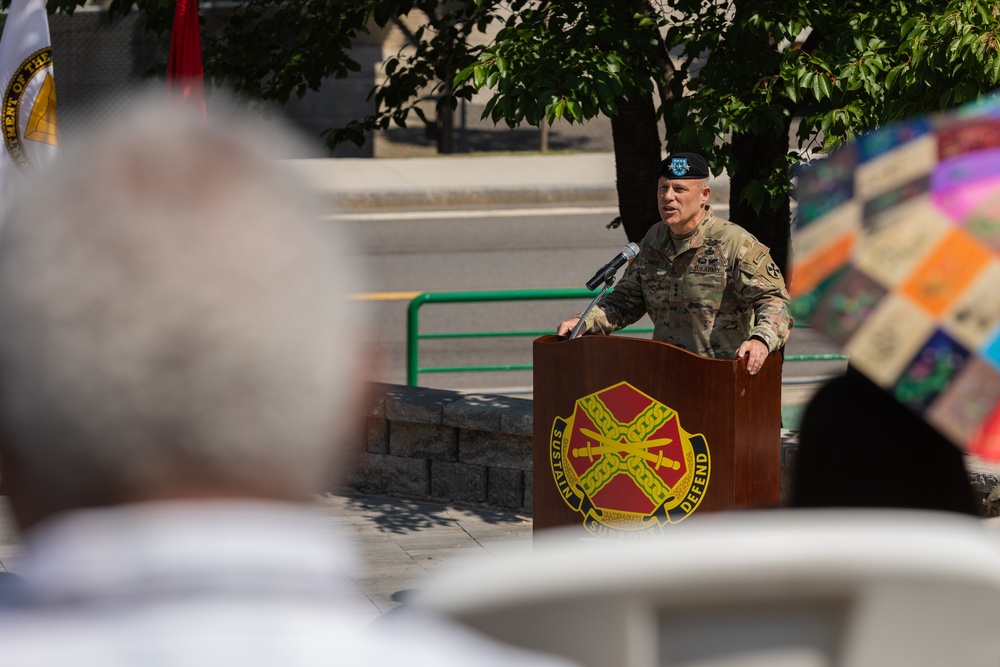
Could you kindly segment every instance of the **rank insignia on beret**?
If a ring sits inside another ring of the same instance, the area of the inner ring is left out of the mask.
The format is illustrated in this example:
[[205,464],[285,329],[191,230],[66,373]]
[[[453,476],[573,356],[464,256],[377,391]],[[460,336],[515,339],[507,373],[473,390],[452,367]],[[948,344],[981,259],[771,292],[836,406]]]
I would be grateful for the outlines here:
[[682,176],[688,173],[690,166],[687,158],[672,158],[670,165],[670,171],[677,176]]

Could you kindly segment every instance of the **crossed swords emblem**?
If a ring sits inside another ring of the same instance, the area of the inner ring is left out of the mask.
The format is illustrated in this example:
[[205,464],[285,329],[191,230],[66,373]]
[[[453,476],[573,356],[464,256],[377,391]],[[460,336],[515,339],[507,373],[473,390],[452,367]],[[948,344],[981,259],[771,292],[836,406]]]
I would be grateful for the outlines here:
[[[579,432],[588,438],[587,446],[572,449],[570,453],[577,458],[588,458],[592,464],[580,478],[580,484],[588,497],[592,497],[613,479],[622,473],[628,475],[647,498],[658,508],[673,495],[671,489],[656,472],[662,468],[674,470],[680,470],[680,462],[664,456],[662,450],[654,454],[647,451],[673,442],[671,438],[650,438],[656,431],[675,415],[674,411],[664,406],[653,403],[626,425],[618,421],[604,403],[594,395],[581,400],[579,405],[591,420],[603,433],[581,428]],[[625,457],[602,456],[625,451]]]

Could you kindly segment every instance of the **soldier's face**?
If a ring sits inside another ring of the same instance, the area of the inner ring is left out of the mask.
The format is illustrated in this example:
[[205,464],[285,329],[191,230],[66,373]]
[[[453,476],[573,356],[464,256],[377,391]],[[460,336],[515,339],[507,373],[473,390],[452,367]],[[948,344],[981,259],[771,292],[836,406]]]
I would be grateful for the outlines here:
[[683,179],[669,179],[661,176],[658,181],[658,205],[661,218],[675,234],[681,234],[693,230],[703,219],[705,212],[705,207],[711,191],[707,184],[707,180]]

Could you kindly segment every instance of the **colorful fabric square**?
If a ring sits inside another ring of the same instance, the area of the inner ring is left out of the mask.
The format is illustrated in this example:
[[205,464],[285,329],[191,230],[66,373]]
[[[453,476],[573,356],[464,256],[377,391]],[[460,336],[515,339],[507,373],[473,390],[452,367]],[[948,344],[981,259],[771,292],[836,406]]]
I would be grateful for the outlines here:
[[986,418],[990,415],[1000,398],[1000,372],[973,356],[934,403],[924,416],[928,422],[948,438],[957,443],[969,443],[977,433]]
[[986,199],[995,194],[1000,183],[1000,149],[991,149],[969,154],[963,154],[938,165],[931,176],[931,187],[935,205],[943,211],[955,222],[961,222]]
[[984,200],[980,204],[975,210],[971,211],[964,221],[965,230],[994,252],[1000,252],[1000,185],[997,190]]
[[809,293],[851,259],[861,227],[860,206],[855,203],[849,202],[803,228],[795,236],[795,245],[796,261],[793,276],[788,286],[792,296],[796,297]]
[[909,200],[927,193],[931,186],[931,174],[925,174],[916,178],[865,202],[863,209],[863,217],[867,224],[868,220]]
[[995,460],[1000,460],[1000,401],[994,405],[989,415],[984,419],[968,442],[967,451],[971,454],[977,455],[983,458]]
[[951,382],[968,360],[970,352],[943,331],[937,330],[907,367],[894,386],[894,396],[903,404],[918,413],[923,413]]
[[887,389],[893,386],[906,367],[934,332],[935,324],[926,311],[917,306],[907,299],[891,292],[878,305],[845,346],[852,365],[880,386]]
[[1000,327],[1000,299],[997,294],[997,287],[1000,283],[1000,261],[992,259],[954,304],[945,314],[943,325],[946,331],[970,350],[978,350],[982,348],[989,335]]
[[932,130],[931,120],[926,118],[918,118],[885,127],[859,138],[857,142],[857,151],[859,163],[867,162],[891,152],[901,146],[914,143],[917,139],[928,136]]
[[991,260],[992,254],[974,239],[962,231],[957,229],[950,231],[922,262],[917,265],[909,279],[901,285],[900,290],[935,316],[939,316],[958,299],[959,295],[966,289]]
[[961,155],[1000,147],[1000,119],[987,117],[974,117],[967,120],[956,122],[952,125],[946,125],[937,131],[939,160],[946,160]]
[[846,344],[857,329],[871,314],[887,292],[881,284],[854,267],[850,267],[838,274],[817,304],[811,316],[814,326],[824,332],[827,336],[840,345]]
[[1000,372],[1000,327],[989,334],[980,352],[980,356],[988,363]]
[[901,203],[897,206],[867,220],[865,233],[854,255],[854,264],[889,288],[901,283],[912,274],[917,266],[928,257],[945,236],[953,229],[946,217],[934,208],[926,194]]
[[908,143],[897,146],[890,151],[859,164],[855,177],[855,193],[863,201],[871,200],[921,177],[931,174],[937,159],[937,145],[932,135],[924,135]]
[[804,226],[822,217],[839,206],[852,200],[854,196],[854,173],[857,163],[855,146],[846,146],[826,159],[798,172],[796,178],[796,196],[798,203],[796,226]]
[[836,283],[839,276],[848,269],[842,266],[838,271],[832,274],[822,282],[813,290],[792,301],[790,307],[793,317],[798,321],[810,321],[813,313],[826,294]]

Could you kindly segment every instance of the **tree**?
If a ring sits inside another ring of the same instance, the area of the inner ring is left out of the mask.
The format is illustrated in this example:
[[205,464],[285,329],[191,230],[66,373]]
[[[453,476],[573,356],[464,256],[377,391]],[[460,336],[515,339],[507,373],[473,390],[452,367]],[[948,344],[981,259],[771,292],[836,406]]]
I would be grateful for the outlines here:
[[[717,168],[726,168],[731,176],[731,217],[771,246],[776,261],[784,270],[787,260],[790,183],[794,167],[812,155],[827,152],[857,134],[910,115],[943,109],[969,101],[993,89],[1000,79],[1000,54],[997,35],[1000,3],[975,0],[954,0],[942,6],[938,1],[867,0],[863,2],[819,3],[802,0],[732,0],[720,14],[695,1],[686,8],[685,18],[669,26],[666,43],[682,50],[677,80],[683,82],[666,143],[698,146]],[[794,119],[798,123],[791,150],[787,139]],[[731,137],[725,145],[717,139]]]
[[[797,164],[858,134],[904,116],[951,107],[982,95],[1000,83],[999,1],[975,0],[846,0],[828,3],[810,0],[447,0],[242,0],[231,7],[205,36],[206,72],[248,96],[281,102],[319,87],[327,76],[342,77],[359,68],[349,52],[354,39],[372,25],[383,27],[411,11],[423,12],[427,23],[412,34],[413,49],[385,62],[385,81],[372,91],[376,112],[327,133],[328,142],[364,141],[365,132],[414,121],[430,123],[418,103],[434,97],[439,117],[481,89],[492,92],[486,114],[496,122],[537,124],[562,118],[576,123],[602,114],[612,119],[621,222],[630,240],[638,240],[658,217],[655,202],[655,176],[661,149],[660,124],[669,150],[696,150],[706,155],[716,172],[724,168],[731,178],[730,217],[770,246],[777,262],[786,269],[791,174]],[[172,3],[168,0],[135,0],[153,31],[169,28]],[[84,0],[49,0],[48,8],[70,11]],[[112,0],[111,11],[129,11],[131,0]],[[472,37],[496,33],[485,43]]]
[[473,55],[477,57],[455,77],[456,85],[495,91],[483,115],[514,126],[523,122],[535,125],[562,117],[576,123],[602,114],[612,120],[620,217],[629,240],[638,241],[659,218],[656,202],[656,183],[661,147],[656,110],[669,104],[669,85],[674,71],[659,30],[662,18],[648,0],[603,3],[569,0],[546,2],[520,2],[505,19],[493,42]]

